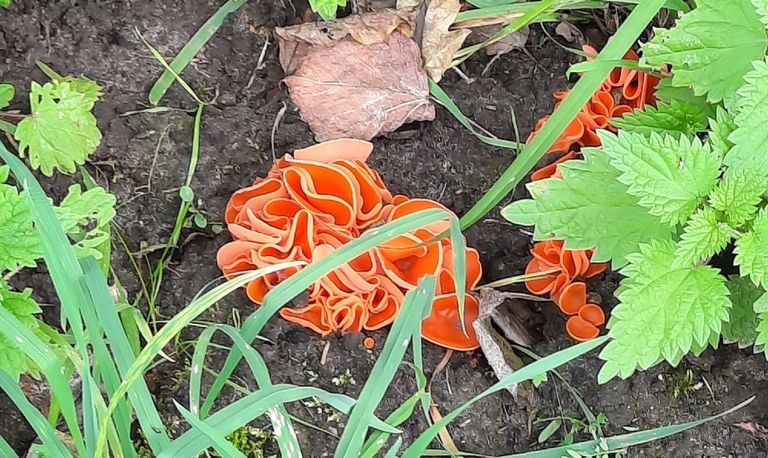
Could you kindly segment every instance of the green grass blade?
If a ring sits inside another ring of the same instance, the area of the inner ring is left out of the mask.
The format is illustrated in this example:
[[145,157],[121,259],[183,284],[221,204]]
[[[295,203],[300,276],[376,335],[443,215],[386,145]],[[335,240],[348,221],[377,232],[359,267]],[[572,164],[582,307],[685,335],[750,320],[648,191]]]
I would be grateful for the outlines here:
[[[9,397],[21,412],[42,442],[49,456],[64,457],[73,457],[58,436],[43,414],[29,402],[24,394],[18,386],[16,381],[4,372],[0,370],[0,387]],[[14,453],[6,456],[18,456]],[[4,307],[0,307],[0,311],[4,311]],[[9,449],[10,447],[6,442],[5,444]],[[1,450],[6,447],[0,447],[0,452]]]
[[149,97],[150,104],[157,105],[173,82],[177,75],[181,73],[202,48],[216,32],[221,26],[228,15],[236,11],[248,1],[246,0],[228,0],[214,15],[210,17],[183,48],[166,69],[150,90]]
[[368,379],[359,396],[358,401],[353,409],[335,452],[334,456],[340,458],[351,456],[359,456],[369,427],[370,420],[385,394],[399,367],[414,333],[420,326],[426,309],[430,308],[434,299],[435,285],[435,277],[428,276],[421,281],[416,289],[412,290],[407,293],[401,309],[390,331],[384,347],[373,368]]
[[[114,361],[99,362],[111,366],[116,365],[120,375],[125,375],[134,362],[135,358],[115,305],[100,270],[98,263],[92,257],[82,261],[86,285],[92,297],[92,302],[95,306],[93,312],[102,326],[109,342]],[[162,450],[171,443],[144,378],[140,378],[128,391],[128,395],[140,425],[150,447],[155,452]],[[108,384],[110,395],[116,392],[120,384],[119,376],[116,384]],[[130,434],[126,437],[130,440]]]
[[606,336],[575,345],[548,356],[526,366],[506,377],[448,414],[441,420],[434,424],[419,436],[403,454],[402,458],[419,458],[438,434],[441,428],[446,426],[474,403],[513,384],[517,384],[530,379],[539,374],[556,368],[602,345],[608,340]]
[[215,449],[221,456],[229,458],[246,458],[244,454],[235,448],[225,437],[225,436],[209,426],[186,409],[174,400],[174,405],[188,423],[192,426],[192,430],[197,432],[206,437]]
[[18,453],[17,455],[15,451],[5,439],[0,435],[0,456],[10,458],[18,458]]
[[[479,8],[459,12],[454,22],[459,23],[471,20],[490,18],[494,18],[502,15],[511,14],[524,14],[541,7],[542,1],[522,2],[512,1],[482,0],[473,0],[470,3]],[[603,8],[605,5],[603,1],[595,0],[583,0],[579,1],[571,1],[566,7],[576,9],[586,9]],[[551,16],[552,20],[557,16]]]
[[[321,260],[306,267],[280,284],[266,296],[264,304],[248,317],[242,327],[241,334],[247,342],[253,342],[269,319],[283,306],[324,275],[341,265],[351,261],[372,248],[397,236],[411,231],[428,224],[454,216],[442,210],[434,209],[411,214],[367,232],[361,237],[352,241]],[[201,410],[201,414],[205,417],[242,357],[235,347],[229,354],[218,376],[211,387]]]
[[402,446],[403,441],[402,437],[398,437],[396,441],[393,445],[387,452],[384,456],[384,458],[397,458],[397,454]]
[[[608,75],[610,71],[608,67],[595,66],[593,70],[582,75],[562,104],[558,107],[530,144],[526,145],[519,155],[490,189],[462,218],[462,228],[467,228],[478,221],[491,210],[518,185],[525,176],[536,164],[574,118]],[[664,4],[666,0],[645,0],[634,9],[596,58],[595,62],[622,59]]]
[[14,135],[16,131],[16,125],[13,124],[3,120],[0,120],[0,130],[1,130],[11,135]]
[[461,124],[480,140],[489,145],[507,149],[512,149],[516,150],[522,148],[524,145],[520,143],[508,140],[504,140],[489,136],[477,131],[468,118],[463,113],[446,92],[436,83],[431,80],[429,82],[430,92],[432,96],[437,102],[448,110],[455,118]]
[[754,396],[721,413],[705,418],[676,425],[663,427],[595,440],[542,450],[504,456],[499,458],[559,458],[569,456],[568,451],[584,453],[595,453],[595,449],[602,443],[610,450],[617,450],[657,440],[677,434],[730,414],[750,404],[755,398]]
[[[211,290],[192,302],[184,309],[175,316],[155,335],[151,341],[147,342],[144,348],[124,375],[124,379],[120,386],[110,398],[107,414],[111,416],[119,400],[126,394],[128,390],[143,374],[165,345],[173,339],[184,328],[206,310],[231,292],[262,276],[287,268],[301,266],[303,262],[292,262],[272,266],[243,274]],[[97,456],[105,451],[106,431],[102,429],[97,445]]]
[[[264,388],[272,385],[268,368],[260,354],[241,337],[239,329],[226,325],[215,325],[205,329],[198,339],[192,359],[192,366],[189,386],[190,406],[191,413],[199,414],[199,408],[202,370],[207,349],[214,332],[220,331],[226,334],[239,349],[244,356],[249,367],[259,387]],[[273,426],[273,431],[281,433],[275,434],[282,456],[292,456],[300,447],[288,414],[283,405],[278,405],[275,410],[274,415],[269,415]]]
[[[234,402],[204,420],[207,425],[220,433],[226,434],[240,426],[266,413],[277,405],[309,398],[316,397],[329,404],[340,411],[346,407],[338,401],[347,398],[315,387],[303,387],[290,385],[278,384],[257,391]],[[170,448],[159,454],[157,458],[168,458],[196,456],[209,446],[209,439],[191,431],[183,434],[172,443]]]

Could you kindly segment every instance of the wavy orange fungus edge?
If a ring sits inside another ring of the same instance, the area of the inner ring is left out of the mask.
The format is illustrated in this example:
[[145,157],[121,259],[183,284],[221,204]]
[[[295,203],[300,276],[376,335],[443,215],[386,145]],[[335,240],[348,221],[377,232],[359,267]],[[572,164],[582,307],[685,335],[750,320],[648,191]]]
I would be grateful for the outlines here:
[[[378,174],[365,163],[374,148],[372,144],[362,140],[340,139],[322,143],[287,154],[276,162],[266,177],[256,179],[252,185],[236,191],[228,202],[225,212],[225,220],[233,240],[220,248],[216,261],[225,276],[290,261],[314,262],[328,256],[348,242],[383,224],[426,209],[448,210],[437,202],[391,194]],[[465,335],[462,330],[456,293],[452,244],[449,238],[434,240],[450,228],[447,221],[439,221],[388,241],[330,272],[311,285],[306,303],[296,308],[284,307],[279,313],[286,321],[306,327],[322,335],[376,330],[391,324],[397,316],[407,291],[415,288],[421,278],[431,274],[437,277],[437,285],[431,314],[423,321],[422,334],[426,340],[453,350],[471,350],[479,347],[472,324],[479,312],[479,303],[470,293],[465,296]],[[246,286],[247,297],[256,304],[261,304],[266,294],[279,283],[300,270],[293,268],[254,280]],[[466,248],[466,290],[473,290],[479,282],[482,270],[477,250]]]
[[[590,278],[606,270],[607,264],[591,262],[592,250],[565,250],[562,241],[546,240],[534,244],[531,251],[532,257],[526,268],[526,274],[534,274],[549,271],[558,271],[548,276],[527,281],[525,286],[532,294],[543,295],[548,294],[553,301],[568,318],[565,328],[569,335],[577,341],[591,340],[599,335],[599,327],[605,323],[605,314],[598,304],[587,303],[587,288],[585,283],[573,280]],[[652,75],[628,68],[615,68],[553,145],[548,152],[558,156],[555,160],[531,174],[531,181],[564,178],[558,166],[567,161],[581,158],[580,148],[601,146],[600,140],[596,133],[598,129],[616,130],[609,120],[656,103],[654,92],[659,79]],[[550,117],[545,117],[538,121],[534,130],[528,138],[529,144]],[[568,94],[568,90],[554,93],[558,107]],[[631,60],[638,60],[637,54],[631,49],[624,58]],[[596,55],[597,51],[588,45],[582,48],[588,55]]]

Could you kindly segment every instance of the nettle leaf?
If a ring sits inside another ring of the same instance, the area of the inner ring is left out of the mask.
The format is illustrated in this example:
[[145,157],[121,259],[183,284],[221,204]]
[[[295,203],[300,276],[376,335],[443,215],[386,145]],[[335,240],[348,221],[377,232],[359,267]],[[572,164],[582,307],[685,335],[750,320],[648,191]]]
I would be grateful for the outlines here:
[[734,263],[739,266],[741,276],[748,277],[753,281],[755,285],[765,288],[768,286],[768,252],[766,248],[768,245],[768,211],[764,208],[759,210],[758,214],[752,222],[751,229],[740,237],[737,241],[734,249],[735,257]]
[[7,108],[5,107],[9,106],[13,99],[15,94],[15,88],[10,84],[0,84],[0,109]]
[[713,208],[705,207],[696,211],[686,224],[675,252],[675,267],[682,267],[695,264],[720,252],[727,246],[731,238],[733,231],[727,224],[718,220],[717,212]]
[[[4,307],[12,313],[27,327],[33,331],[37,330],[39,326],[35,315],[41,313],[41,309],[31,297],[31,290],[27,289],[22,292],[16,292],[9,290],[7,284],[0,284],[0,307]],[[14,378],[18,378],[20,374],[26,373],[35,372],[36,368],[34,364],[19,347],[17,343],[9,339],[4,336],[0,335],[0,369],[6,372]]]
[[756,287],[750,280],[736,276],[730,276],[727,283],[732,304],[729,315],[729,321],[724,323],[722,329],[722,334],[724,342],[729,343],[737,343],[740,348],[744,348],[754,344],[755,339],[757,336],[757,329],[759,322],[758,315],[754,310],[754,303],[766,293],[762,288]]
[[768,63],[761,60],[753,63],[755,69],[744,76],[745,84],[737,91],[735,105],[733,109],[736,128],[727,138],[733,145],[723,162],[730,167],[742,166],[768,169],[768,131],[764,128],[768,122],[768,105],[764,102],[768,96]]
[[707,130],[707,116],[694,104],[674,100],[670,103],[658,102],[656,107],[648,106],[642,109],[638,109],[619,118],[613,118],[610,123],[621,130],[628,132],[634,132],[649,135],[653,132],[662,133],[692,135]]
[[28,201],[24,194],[20,194],[14,186],[3,184],[0,187],[0,271],[14,271],[21,267],[32,267],[36,265],[36,260],[42,257],[42,246],[35,228],[33,222]]
[[108,225],[115,215],[116,197],[99,186],[83,192],[78,184],[70,186],[67,195],[55,211],[64,229],[75,242],[74,246],[78,257],[92,256],[97,260],[103,257],[103,245],[110,243]]
[[535,225],[534,240],[553,239],[565,240],[568,249],[582,249],[597,248],[592,259],[596,262],[612,261],[615,268],[624,265],[628,254],[636,252],[640,243],[671,238],[671,228],[661,222],[660,218],[649,214],[647,210],[639,205],[637,198],[628,194],[626,186],[618,181],[619,173],[609,162],[608,156],[601,149],[587,148],[582,150],[585,159],[567,161],[559,166],[564,179],[548,179],[529,183],[528,187],[533,199],[514,202],[502,210],[502,215],[513,223],[524,225]]
[[603,383],[618,375],[626,379],[638,369],[646,369],[665,359],[672,363],[679,361],[680,353],[688,353],[696,343],[701,348],[708,344],[713,333],[720,333],[723,322],[727,320],[731,305],[725,279],[716,269],[706,265],[675,267],[675,244],[671,241],[658,241],[640,247],[639,252],[628,256],[629,263],[621,272],[625,277],[616,295],[621,302],[612,312],[609,328],[610,341],[599,355],[605,362],[598,376],[599,383]]
[[672,77],[665,77],[660,80],[655,89],[655,97],[658,101],[667,103],[678,102],[696,107],[699,112],[708,117],[715,115],[715,111],[714,106],[708,103],[705,96],[699,96],[695,95],[690,87],[680,87],[672,85]]
[[715,119],[709,118],[710,131],[708,140],[714,149],[722,159],[727,155],[733,146],[733,144],[728,138],[737,127],[735,121],[734,115],[722,107],[718,105],[716,109]]
[[696,0],[697,7],[690,12],[682,14],[672,29],[654,29],[655,36],[642,47],[641,64],[659,68],[665,64],[672,64],[673,85],[692,87],[696,95],[706,95],[709,102],[718,102],[731,95],[742,83],[742,78],[751,68],[751,61],[763,59],[768,45],[765,28],[752,4],[745,0]]
[[602,151],[610,157],[611,163],[621,174],[618,180],[628,186],[628,193],[638,198],[640,205],[646,207],[651,215],[657,216],[663,221],[673,226],[684,222],[693,214],[702,198],[707,196],[716,183],[720,172],[720,160],[707,144],[702,144],[698,138],[690,139],[682,136],[660,135],[653,133],[649,136],[631,132],[619,132],[618,136],[608,131],[598,131],[602,144]]
[[752,168],[739,167],[734,169],[730,169],[709,195],[709,202],[711,206],[725,215],[725,221],[733,227],[737,228],[752,220],[757,212],[761,197],[765,192],[768,185],[768,177],[758,169]]
[[346,6],[346,0],[310,0],[310,4],[314,12],[321,16],[324,20],[328,21],[333,20],[336,16],[337,8]]
[[18,124],[15,137],[19,142],[19,151],[22,156],[28,155],[33,168],[39,169],[47,176],[51,176],[55,168],[67,173],[75,172],[76,166],[84,164],[86,158],[95,151],[101,141],[101,133],[97,126],[96,119],[91,112],[94,101],[89,96],[75,90],[65,81],[42,85],[33,82],[30,94],[30,100],[32,115],[24,119]]

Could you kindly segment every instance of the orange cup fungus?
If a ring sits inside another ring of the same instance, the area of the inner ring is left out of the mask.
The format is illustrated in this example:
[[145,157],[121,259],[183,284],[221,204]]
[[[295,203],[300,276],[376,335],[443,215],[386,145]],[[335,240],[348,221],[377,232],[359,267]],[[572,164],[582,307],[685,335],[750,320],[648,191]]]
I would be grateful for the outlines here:
[[[226,276],[290,261],[315,262],[329,255],[346,243],[383,224],[426,209],[447,209],[437,202],[391,194],[380,176],[365,163],[373,148],[370,142],[340,138],[287,154],[276,163],[265,178],[258,178],[252,185],[236,191],[226,207],[225,219],[233,239],[218,251],[217,263]],[[284,319],[324,335],[336,332],[346,333],[380,329],[392,323],[400,310],[406,292],[415,287],[420,279],[427,275],[437,276],[437,288],[431,314],[422,324],[424,338],[436,344],[455,350],[471,350],[479,346],[471,324],[479,314],[479,303],[470,293],[465,296],[465,325],[468,336],[463,334],[454,279],[452,246],[449,238],[435,239],[450,228],[447,222],[437,222],[386,242],[324,276],[310,287],[308,303],[300,308],[284,308],[279,312]],[[295,268],[264,276],[246,285],[247,296],[256,304],[261,304],[270,290],[300,269]],[[467,269],[466,290],[475,289],[481,277],[481,264],[476,250],[468,248],[466,252]]]
[[[526,285],[530,292],[539,295],[548,294],[556,305],[569,317],[566,323],[566,330],[571,337],[578,341],[590,340],[599,335],[599,327],[605,323],[604,311],[596,304],[587,303],[587,288],[585,283],[573,280],[590,278],[606,270],[606,264],[591,263],[592,250],[565,250],[562,241],[546,240],[533,245],[532,257],[526,269],[526,275],[553,271],[549,275],[527,281]],[[548,152],[560,155],[556,160],[532,173],[531,181],[550,178],[563,179],[558,166],[567,161],[580,158],[579,148],[600,146],[600,140],[596,133],[598,129],[617,130],[610,122],[610,118],[619,117],[636,109],[642,109],[649,105],[655,105],[654,92],[659,78],[636,70],[624,68],[615,68]],[[528,138],[529,143],[549,118],[545,117],[538,122],[534,131]],[[567,90],[554,94],[558,107],[568,95]],[[631,50],[625,59],[638,60],[638,55]],[[585,46],[584,51],[591,55],[597,54],[593,47]]]

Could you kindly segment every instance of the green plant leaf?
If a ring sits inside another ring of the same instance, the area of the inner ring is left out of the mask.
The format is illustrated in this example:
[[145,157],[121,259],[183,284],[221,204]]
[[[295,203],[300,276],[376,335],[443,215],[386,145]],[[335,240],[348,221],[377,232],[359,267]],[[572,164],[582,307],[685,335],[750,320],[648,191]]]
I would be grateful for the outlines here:
[[[4,282],[0,287],[0,307],[4,307],[29,329],[35,332],[38,328],[38,322],[34,315],[41,313],[41,309],[31,297],[31,290],[27,289],[22,292],[15,292],[10,290]],[[20,374],[35,372],[34,364],[16,342],[0,334],[0,371],[4,371],[14,379],[18,379]]]
[[672,64],[673,85],[692,87],[696,95],[706,95],[709,102],[718,102],[731,95],[742,83],[742,78],[751,69],[751,61],[764,58],[768,41],[764,26],[751,2],[743,0],[696,0],[697,7],[690,12],[682,14],[672,29],[654,29],[655,35],[649,42],[642,46],[641,64],[658,68],[665,64]]
[[722,332],[723,339],[725,343],[737,343],[740,348],[744,348],[753,344],[757,335],[757,327],[759,322],[758,315],[754,310],[754,303],[766,293],[762,288],[756,287],[750,280],[733,275],[728,278],[727,286],[730,292],[732,307],[729,312],[729,320],[723,323]]
[[737,127],[735,122],[734,115],[721,106],[717,105],[715,119],[709,118],[710,131],[708,139],[714,150],[719,154],[721,158],[725,158],[733,146],[733,144],[728,138]]
[[768,95],[768,65],[765,61],[761,60],[753,62],[754,70],[750,72],[744,77],[745,83],[737,92],[733,109],[735,129],[727,138],[733,145],[724,159],[725,164],[731,167],[741,166],[768,169],[768,163],[768,133],[765,128],[768,118],[768,104],[764,103]]
[[696,211],[685,225],[679,242],[675,251],[675,267],[682,267],[695,264],[712,256],[723,250],[730,241],[733,231],[727,224],[718,220],[717,212],[709,207],[705,207]]
[[82,78],[71,76],[63,76],[41,61],[37,60],[36,64],[45,75],[55,83],[68,83],[73,91],[77,92],[83,95],[85,99],[94,104],[102,95],[101,87],[94,81],[87,78]]
[[101,141],[101,133],[97,126],[96,119],[91,112],[93,101],[84,94],[73,89],[70,83],[47,83],[41,86],[33,82],[30,94],[30,102],[32,115],[22,120],[17,126],[15,137],[19,144],[19,151],[22,156],[27,155],[33,168],[39,169],[47,176],[51,176],[55,168],[63,172],[72,173],[76,171],[76,166],[84,164],[86,158],[95,151]]
[[689,139],[681,136],[659,135],[654,133],[649,136],[630,132],[621,132],[617,135],[607,131],[598,131],[602,144],[602,152],[610,157],[611,164],[622,173],[617,180],[628,186],[627,192],[639,199],[639,204],[649,209],[650,214],[673,226],[684,222],[693,214],[702,198],[707,196],[716,183],[720,172],[720,160],[707,144],[702,144],[698,138]]
[[707,124],[707,116],[695,104],[674,100],[669,103],[658,102],[656,107],[648,106],[638,109],[619,118],[613,118],[610,123],[626,132],[634,132],[649,135],[653,132],[662,133],[692,135],[706,130]]
[[[572,160],[560,165],[564,179],[547,179],[530,183],[528,187],[533,199],[514,202],[502,210],[502,216],[516,224],[535,225],[534,240],[556,239],[565,240],[568,249],[582,249],[597,248],[593,258],[595,262],[612,261],[615,268],[626,264],[626,256],[637,251],[639,244],[655,240],[670,239],[671,227],[662,223],[660,218],[649,214],[647,210],[639,205],[637,198],[627,194],[627,187],[618,181],[619,173],[609,162],[609,157],[600,149],[587,148],[582,151],[585,160]],[[602,224],[608,221],[620,221],[622,224]]]
[[615,376],[627,378],[638,369],[646,369],[665,359],[673,363],[683,353],[690,351],[694,342],[703,346],[707,344],[712,332],[720,333],[723,321],[727,320],[730,304],[725,279],[714,268],[704,265],[679,268],[675,267],[675,244],[670,240],[641,246],[639,252],[628,257],[630,262],[621,272],[625,277],[616,294],[621,303],[612,311],[609,327],[610,341],[599,355],[605,362],[598,376],[599,383],[604,383]]
[[79,226],[84,227],[91,226],[102,227],[108,224],[115,216],[116,197],[100,187],[96,187],[83,192],[79,184],[74,184],[69,187],[67,194],[55,211],[58,218],[66,232],[71,232]]
[[700,112],[708,117],[715,116],[715,111],[714,106],[708,103],[705,96],[699,96],[695,95],[690,87],[680,87],[672,85],[672,77],[665,77],[660,80],[655,89],[655,96],[657,100],[666,103],[678,102],[697,107]]
[[338,8],[346,6],[346,0],[310,0],[310,5],[313,11],[320,15],[323,20],[329,21],[335,19]]
[[724,214],[726,222],[735,229],[752,220],[757,212],[759,204],[768,184],[768,177],[759,170],[752,168],[739,167],[730,170],[710,193],[709,202],[712,207]]
[[734,263],[739,266],[741,276],[750,278],[754,284],[763,288],[768,287],[768,253],[765,249],[768,244],[768,211],[762,208],[752,222],[751,229],[739,238],[736,242],[734,253],[736,254]]
[[5,84],[0,84],[0,109],[7,108],[5,107],[9,106],[13,99],[15,94],[15,88],[11,84],[7,84],[3,83]]
[[0,7],[2,7],[7,9],[9,8],[11,4],[11,0],[0,0]]
[[0,270],[16,270],[20,267],[32,267],[36,265],[36,260],[42,257],[43,253],[39,238],[33,224],[32,216],[30,211],[28,199],[13,186],[2,184],[0,188]]

